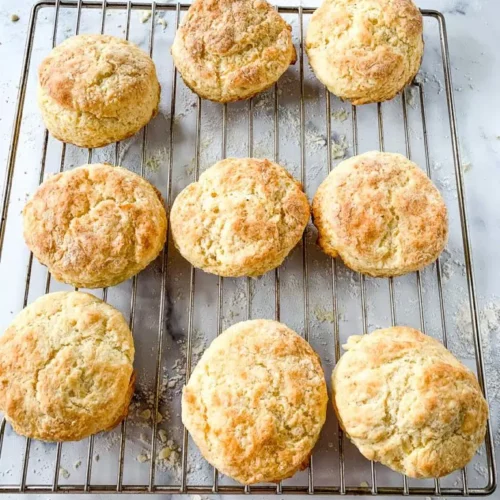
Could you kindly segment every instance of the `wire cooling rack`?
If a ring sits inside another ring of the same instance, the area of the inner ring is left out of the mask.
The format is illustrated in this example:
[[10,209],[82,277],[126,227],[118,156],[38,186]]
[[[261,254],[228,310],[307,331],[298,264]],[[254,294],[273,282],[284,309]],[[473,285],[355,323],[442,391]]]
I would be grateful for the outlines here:
[[[486,389],[455,116],[445,19],[438,11],[424,10],[426,49],[422,73],[406,91],[389,103],[355,108],[330,95],[311,74],[303,47],[305,28],[314,8],[277,7],[292,26],[299,62],[269,91],[249,101],[222,106],[201,100],[188,91],[175,71],[169,50],[177,26],[189,5],[175,5],[64,0],[38,2],[32,10],[4,187],[0,236],[2,283],[10,290],[2,297],[2,327],[24,306],[43,293],[69,288],[54,281],[23,246],[20,212],[26,198],[47,175],[87,162],[104,161],[125,166],[149,178],[162,192],[169,207],[178,192],[212,163],[226,156],[266,156],[282,163],[303,182],[309,198],[336,162],[346,155],[373,149],[400,151],[421,164],[441,189],[449,207],[451,232],[450,251],[425,270],[398,279],[378,280],[358,275],[321,253],[315,245],[315,229],[309,225],[302,242],[279,269],[257,280],[217,278],[193,269],[179,256],[169,239],[158,261],[128,283],[94,292],[128,315],[137,346],[138,385],[130,416],[115,430],[78,443],[40,443],[16,436],[4,419],[0,425],[0,492],[191,493],[363,494],[447,496],[488,495],[497,487],[491,429],[488,424],[485,444],[468,468],[440,480],[413,481],[363,459],[343,435],[331,410],[308,469],[281,483],[243,487],[213,470],[202,458],[180,422],[180,389],[205,346],[227,326],[250,317],[276,317],[303,334],[320,354],[328,378],[341,352],[341,345],[347,335],[397,323],[412,325],[439,339],[476,371],[482,390]],[[43,129],[34,101],[37,65],[52,47],[74,33],[98,31],[125,37],[144,47],[156,61],[162,88],[161,114],[133,139],[97,150],[84,150],[57,142]],[[460,300],[470,315],[471,337],[459,339],[453,322]],[[450,276],[450,263],[456,262],[461,272]]]

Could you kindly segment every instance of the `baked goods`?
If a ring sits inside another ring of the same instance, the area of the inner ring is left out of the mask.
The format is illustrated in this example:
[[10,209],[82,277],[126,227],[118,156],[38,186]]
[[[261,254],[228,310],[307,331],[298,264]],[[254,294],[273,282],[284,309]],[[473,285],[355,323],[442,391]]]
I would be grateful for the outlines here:
[[182,404],[182,420],[204,457],[221,472],[245,484],[284,480],[305,466],[325,420],[328,396],[323,373],[318,356],[304,339],[283,324],[268,320],[250,320],[233,325],[213,341],[200,360],[183,391]]
[[125,40],[107,35],[90,34],[71,37],[53,49],[40,65],[39,72],[38,101],[46,127],[57,139],[82,147],[95,148],[119,141],[133,135],[148,123],[157,113],[160,95],[160,88],[154,63],[149,56],[135,45]]
[[48,267],[54,278],[77,287],[94,288],[112,286],[133,276],[146,267],[162,250],[166,238],[167,218],[160,194],[148,181],[126,169],[105,164],[92,164],[79,167],[56,175],[43,182],[24,208],[24,237],[28,246],[38,260]]
[[414,478],[442,477],[466,465],[471,459],[485,438],[488,407],[474,374],[460,362],[437,340],[409,327],[394,327],[377,330],[366,336],[351,336],[344,347],[347,351],[341,358],[332,375],[332,386],[334,405],[340,424],[351,440],[366,458],[378,461],[396,471]]
[[446,206],[439,192],[428,177],[412,162],[402,155],[393,153],[369,152],[345,160],[337,166],[320,186],[313,200],[313,219],[319,234],[318,243],[325,252],[333,257],[340,256],[346,265],[352,269],[373,276],[397,276],[420,269],[436,260],[446,244],[448,233],[448,223]]
[[244,276],[258,276],[280,265],[284,259],[300,239],[309,219],[310,211],[308,202],[301,185],[282,167],[268,160],[249,158],[229,158],[215,164],[201,175],[198,182],[192,183],[181,192],[173,204],[170,216],[173,239],[181,254],[194,266],[218,275],[235,277]]
[[172,47],[172,53],[175,64],[187,86],[203,98],[221,102],[227,102],[247,99],[266,89],[274,84],[286,70],[288,66],[296,62],[296,52],[292,41],[291,28],[271,5],[264,0],[195,0],[189,9],[175,37]]
[[420,12],[411,0],[324,0],[321,6],[313,13],[308,29],[306,39],[306,48],[310,63],[317,77],[332,93],[357,105],[388,100],[392,98],[411,82],[419,69],[423,54],[423,21]]
[[134,387],[134,374],[133,370],[134,348],[133,339],[127,323],[119,311],[92,295],[79,292],[58,292],[43,296],[27,307],[18,315],[0,338],[0,409],[17,433],[29,437],[46,441],[63,441],[78,440],[95,433],[113,428],[126,416]]

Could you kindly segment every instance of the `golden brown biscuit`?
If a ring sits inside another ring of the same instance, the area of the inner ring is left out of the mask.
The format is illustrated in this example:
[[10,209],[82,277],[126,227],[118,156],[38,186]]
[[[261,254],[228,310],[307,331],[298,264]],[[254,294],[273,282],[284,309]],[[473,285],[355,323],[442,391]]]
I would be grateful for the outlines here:
[[321,184],[313,200],[313,219],[319,234],[318,243],[325,252],[333,257],[340,256],[346,265],[356,271],[377,277],[402,275],[422,268],[436,260],[446,244],[448,233],[448,223],[446,206],[439,192],[428,177],[412,162],[402,155],[393,153],[369,152],[348,159],[340,163]]
[[204,457],[221,472],[245,484],[282,480],[305,467],[325,420],[328,397],[325,380],[318,356],[304,339],[283,324],[268,320],[252,320],[235,324],[220,335],[204,353],[183,391],[182,406],[182,420]]
[[79,292],[59,292],[43,296],[20,312],[0,339],[0,409],[17,433],[29,437],[46,441],[67,441],[78,440],[95,433],[113,428],[126,416],[134,386],[134,374],[133,369],[134,349],[133,338],[126,322],[121,313],[94,296]]
[[43,182],[24,208],[24,236],[26,243],[37,259],[46,266],[56,279],[76,287],[95,288],[115,285],[135,275],[147,266],[161,252],[166,238],[167,218],[160,194],[148,181],[124,168],[103,164],[82,166],[56,175]]
[[148,123],[157,113],[160,95],[160,88],[154,63],[148,55],[132,43],[112,36],[92,34],[71,37],[52,50],[40,65],[39,72],[38,101],[46,127],[58,139],[81,147],[96,148],[121,140],[133,135]]
[[223,276],[257,276],[279,266],[300,239],[309,219],[310,211],[308,202],[301,185],[282,167],[272,161],[250,158],[229,158],[215,164],[201,175],[199,181],[189,185],[180,193],[173,204],[170,216],[173,239],[181,254],[194,266],[207,272]]
[[438,341],[410,327],[395,327],[377,330],[366,336],[351,336],[344,347],[347,351],[341,358],[332,375],[332,387],[335,409],[341,425],[351,440],[367,459],[378,461],[396,471],[414,478],[442,477],[466,465],[484,440],[488,413],[488,406],[474,374],[460,362]]
[[310,63],[317,77],[332,93],[357,105],[391,99],[412,81],[419,69],[423,53],[423,23],[421,14],[411,0],[324,0],[320,8],[314,12],[309,25],[306,38],[306,48]]
[[221,102],[227,102],[247,99],[273,85],[296,59],[296,54],[291,35],[291,28],[271,5],[264,0],[195,0],[189,10],[176,34],[172,47],[172,54],[177,68],[187,86],[203,98]]

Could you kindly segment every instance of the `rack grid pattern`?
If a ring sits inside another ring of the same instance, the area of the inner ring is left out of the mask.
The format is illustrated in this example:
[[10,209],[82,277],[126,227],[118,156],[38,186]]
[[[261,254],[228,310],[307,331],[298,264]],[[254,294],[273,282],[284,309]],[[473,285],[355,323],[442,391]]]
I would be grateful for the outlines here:
[[[185,428],[182,435],[181,476],[179,484],[158,485],[156,479],[157,418],[153,417],[151,428],[151,459],[148,484],[134,485],[124,483],[124,464],[127,430],[127,419],[121,423],[118,459],[118,473],[114,482],[106,485],[92,485],[92,474],[94,447],[94,436],[89,438],[84,484],[59,485],[59,474],[63,443],[57,443],[52,484],[28,484],[27,479],[32,441],[26,438],[23,454],[22,473],[18,484],[0,485],[0,493],[24,492],[29,493],[114,493],[214,493],[376,495],[462,496],[491,494],[496,486],[496,473],[491,429],[489,423],[485,444],[486,450],[488,482],[484,488],[468,487],[467,471],[462,469],[461,487],[443,487],[437,479],[432,487],[411,487],[407,477],[402,477],[400,487],[380,485],[377,479],[375,464],[371,462],[371,484],[367,486],[351,486],[346,483],[345,473],[344,438],[342,431],[338,429],[338,459],[339,483],[325,486],[315,485],[313,458],[309,462],[307,486],[288,486],[280,483],[274,486],[228,486],[219,484],[218,470],[213,471],[212,486],[188,484],[188,434]],[[55,0],[38,2],[32,11],[20,85],[17,108],[4,188],[0,234],[0,252],[2,251],[13,181],[34,36],[40,8],[52,7],[54,19],[52,45],[56,44],[58,21],[61,7],[77,9],[75,34],[79,34],[82,9],[101,9],[101,14],[100,33],[105,31],[106,13],[110,8],[125,11],[127,20],[125,38],[129,38],[131,13],[135,9],[151,9],[149,52],[153,54],[155,13],[159,11],[174,11],[177,27],[182,11],[188,10],[189,4],[172,5],[80,0]],[[423,9],[422,14],[438,22],[450,132],[463,242],[467,282],[478,377],[481,388],[485,390],[484,370],[469,239],[458,145],[445,20],[440,12]],[[300,30],[300,43],[298,52],[300,81],[300,176],[304,184],[306,176],[304,58],[304,16],[314,12],[313,8],[291,7],[278,7],[278,12],[297,16]],[[161,368],[166,321],[166,288],[168,240],[161,257],[161,290],[158,325],[154,408],[153,415],[157,415],[161,388]],[[169,167],[166,203],[170,206],[172,200],[173,126],[177,103],[178,74],[173,66],[171,86],[169,152]],[[191,268],[189,279],[189,300],[186,363],[186,382],[189,377],[192,367],[194,302],[196,285],[195,270]],[[332,334],[335,341],[335,360],[340,357],[339,319],[337,297],[337,262],[331,259],[332,289],[331,305],[334,317]],[[302,247],[304,302],[304,337],[309,341],[310,311],[308,288],[307,247],[304,236]],[[414,82],[419,103],[421,124],[423,132],[427,174],[431,176],[425,105],[424,83]],[[200,167],[202,100],[197,100],[194,178],[198,178]],[[447,329],[443,296],[441,264],[438,259],[436,266],[443,343],[447,346]],[[332,169],[331,108],[331,94],[325,89],[327,153],[327,165]],[[274,88],[274,160],[279,161],[278,83]],[[364,334],[368,331],[365,277],[360,275],[360,308]],[[248,100],[248,155],[253,157],[254,117],[254,101]],[[401,97],[406,154],[411,158],[406,94],[402,92]],[[419,271],[415,274],[421,330],[425,332],[423,291],[421,275]],[[222,314],[224,278],[218,277],[217,332],[222,332]],[[225,158],[227,147],[227,105],[223,105],[221,155]],[[137,276],[132,281],[130,309],[130,327],[134,326],[137,292]],[[280,272],[278,268],[275,272],[275,290],[274,294],[276,319],[280,320]],[[358,142],[357,109],[351,106],[353,151],[357,155]],[[396,324],[395,290],[392,278],[388,280],[391,318],[392,325]],[[384,149],[383,106],[378,104],[378,139],[380,151]],[[45,130],[39,179],[40,184],[44,178],[49,135]],[[23,306],[27,305],[33,261],[32,253],[29,258]],[[147,127],[142,132],[142,158],[141,173],[144,174],[147,150]],[[251,317],[251,294],[252,280],[246,280],[247,302],[246,317]],[[4,418],[0,425],[0,457],[7,424]],[[60,172],[64,167],[66,145],[62,145]],[[115,152],[115,165],[119,161],[120,146],[117,142]],[[45,289],[49,291],[51,278],[48,272]],[[88,163],[92,161],[93,151],[88,149]],[[103,300],[107,300],[107,288],[102,291]]]

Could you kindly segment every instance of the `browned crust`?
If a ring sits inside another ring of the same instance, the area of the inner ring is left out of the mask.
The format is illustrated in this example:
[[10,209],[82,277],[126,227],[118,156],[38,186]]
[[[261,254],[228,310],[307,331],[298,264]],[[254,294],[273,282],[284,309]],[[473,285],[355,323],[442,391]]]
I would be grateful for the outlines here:
[[68,441],[79,440],[101,431],[113,428],[127,413],[134,388],[135,375],[133,371],[134,347],[132,335],[126,321],[117,310],[92,295],[80,292],[57,292],[40,297],[18,315],[0,338],[0,409],[17,433],[29,437],[46,441]]
[[167,218],[161,197],[156,189],[143,178],[126,169],[105,164],[95,164],[82,166],[56,175],[48,179],[40,186],[24,208],[23,215],[25,241],[39,261],[48,267],[55,278],[78,287],[97,288],[114,285],[129,278],[142,270],[160,253],[166,238]]
[[318,230],[318,243],[325,253],[333,257],[340,256],[346,265],[356,271],[376,277],[396,276],[418,270],[435,261],[446,244],[448,235],[448,219],[446,206],[439,192],[426,175],[412,162],[403,156],[395,153],[368,152],[351,158],[340,163],[320,186],[313,200],[313,221]]
[[182,24],[178,30],[172,48],[172,53],[176,65],[187,86],[201,97],[218,102],[232,102],[249,98],[271,87],[291,64],[296,62],[296,53],[291,36],[291,28],[273,8],[265,0],[196,0],[191,6]]
[[253,484],[259,482],[276,482],[292,476],[306,465],[326,417],[327,391],[319,358],[306,341],[283,324],[267,320],[251,320],[234,325],[219,336],[204,353],[183,392],[182,407],[182,419],[204,457],[221,472],[244,484]]
[[107,35],[90,34],[71,37],[55,48],[51,52],[42,62],[39,68],[38,100],[44,121],[49,131],[60,140],[82,147],[96,148],[130,137],[143,127],[157,114],[161,90],[156,73],[155,65],[149,56],[135,45],[125,40]]
[[488,407],[475,375],[437,341],[412,328],[399,326],[392,328],[377,330],[368,335],[350,337],[345,347],[346,352],[341,358],[332,375],[333,404],[340,423],[347,435],[366,458],[380,462],[396,471],[414,478],[442,477],[466,465],[484,440],[488,415]]
[[208,272],[223,276],[258,276],[280,265],[288,254],[301,238],[310,216],[309,204],[300,184],[281,166],[266,159],[244,158],[228,158],[214,165],[201,175],[199,181],[189,185],[178,195],[172,207],[170,218],[173,239],[180,252],[191,264]]
[[391,99],[413,80],[419,69],[423,53],[423,20],[420,12],[411,0],[362,0],[355,2],[347,0],[325,0],[313,15],[307,33],[306,48],[312,68],[318,78],[332,93],[357,105],[385,101]]

